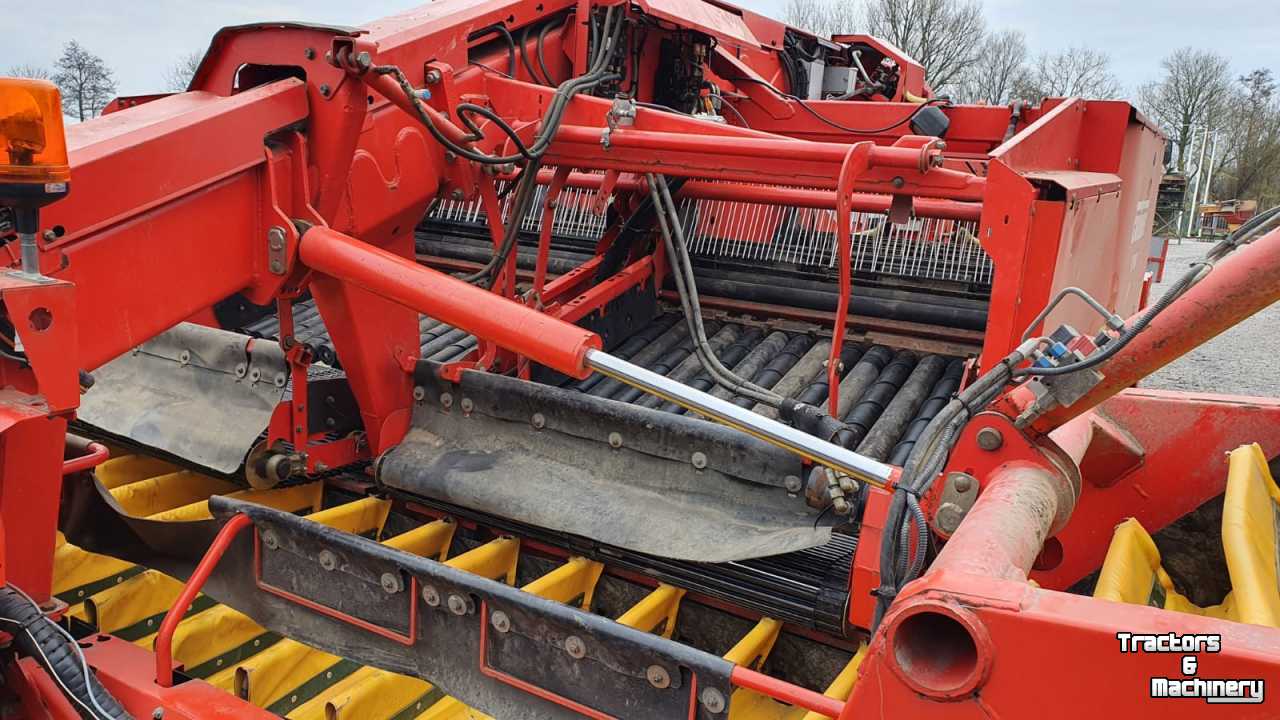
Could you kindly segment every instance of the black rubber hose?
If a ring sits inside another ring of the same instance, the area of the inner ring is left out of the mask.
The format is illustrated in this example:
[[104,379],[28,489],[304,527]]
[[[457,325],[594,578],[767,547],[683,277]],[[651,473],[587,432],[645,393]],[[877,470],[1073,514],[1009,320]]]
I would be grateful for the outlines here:
[[131,720],[131,716],[101,684],[83,661],[83,656],[73,641],[27,597],[12,586],[0,587],[0,625],[11,634],[19,654],[34,658],[50,675],[82,717],[91,720]]

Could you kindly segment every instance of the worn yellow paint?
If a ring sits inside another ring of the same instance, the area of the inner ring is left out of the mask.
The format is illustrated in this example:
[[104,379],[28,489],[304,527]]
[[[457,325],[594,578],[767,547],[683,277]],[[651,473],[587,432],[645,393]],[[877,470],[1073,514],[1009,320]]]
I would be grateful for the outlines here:
[[307,515],[307,519],[330,526],[336,529],[355,534],[373,533],[380,535],[391,508],[391,500],[374,497],[366,497]]
[[407,677],[371,667],[364,667],[301,705],[286,716],[292,720],[361,720],[391,717],[430,689],[431,685],[423,680]]
[[[322,503],[323,484],[320,480],[309,483],[281,488],[241,490],[227,494],[227,497],[290,512],[299,512],[307,510],[313,513],[319,511]],[[152,515],[148,519],[152,520],[173,522],[203,520],[212,518],[207,498]]]
[[52,590],[54,594],[59,594],[121,574],[133,568],[135,564],[106,556],[88,552],[66,541],[62,534],[58,532],[54,557],[54,577]]
[[519,554],[519,541],[513,538],[498,538],[449,560],[445,563],[451,567],[491,579],[503,578],[508,585],[514,584]]
[[[101,632],[112,633],[167,611],[179,595],[183,587],[182,583],[158,571],[147,570],[93,596],[85,601],[86,616],[90,622],[98,627]],[[159,622],[155,621],[153,626],[158,630]]]
[[109,490],[143,479],[177,472],[180,468],[166,461],[142,455],[130,454],[110,458],[97,467],[94,472],[97,479],[105,488]]
[[558,602],[567,603],[581,596],[581,607],[586,610],[590,609],[595,587],[603,569],[603,564],[580,557],[573,557],[566,563],[524,586],[521,590]]
[[1234,602],[1233,594],[1229,594],[1222,604],[1205,608],[1199,607],[1174,589],[1173,581],[1161,565],[1161,557],[1153,540],[1137,520],[1131,518],[1117,525],[1093,592],[1095,598],[1142,605],[1153,604],[1153,592],[1158,585],[1164,596],[1162,609],[1228,619],[1233,614]]
[[443,562],[447,557],[455,528],[455,523],[441,519],[387,539],[383,544],[393,548],[424,557],[432,557]]
[[161,512],[206,499],[211,496],[232,493],[240,488],[228,481],[184,470],[171,473],[147,478],[111,489],[110,493],[126,514],[136,517],[148,517]]
[[[850,696],[857,680],[860,667],[867,653],[868,647],[867,643],[861,643],[856,653],[832,682],[825,691],[823,695],[845,702]],[[823,720],[829,716],[813,712],[807,712],[800,716],[800,720]],[[799,710],[792,714],[798,714]]]
[[232,667],[221,670],[207,678],[207,682],[221,688],[228,690],[260,707],[266,707],[276,702],[306,681],[329,670],[342,659],[292,640],[283,639]]
[[[174,634],[172,650],[175,661],[191,667],[210,661],[267,632],[247,616],[224,605],[216,605],[186,618],[179,623]],[[155,633],[135,641],[138,645],[148,648],[154,647]]]
[[616,620],[619,624],[650,632],[661,626],[662,630],[661,635],[666,638],[670,638],[675,629],[678,610],[685,590],[663,583],[643,598]]

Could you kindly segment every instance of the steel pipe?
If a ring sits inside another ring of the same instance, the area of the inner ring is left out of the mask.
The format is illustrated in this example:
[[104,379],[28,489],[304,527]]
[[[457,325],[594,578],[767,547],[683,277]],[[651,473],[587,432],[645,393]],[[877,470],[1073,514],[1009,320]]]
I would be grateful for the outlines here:
[[730,402],[700,391],[598,350],[589,350],[586,355],[586,363],[590,369],[747,433],[769,443],[795,453],[838,472],[878,487],[884,487],[893,475],[894,468],[745,409]]

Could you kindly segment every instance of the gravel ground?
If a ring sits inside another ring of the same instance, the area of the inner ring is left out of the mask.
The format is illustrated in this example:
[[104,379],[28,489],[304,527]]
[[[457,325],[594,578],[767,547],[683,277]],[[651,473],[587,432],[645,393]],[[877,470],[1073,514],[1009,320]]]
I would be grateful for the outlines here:
[[[1272,397],[1280,395],[1280,303],[1277,303],[1175,361],[1141,383],[1143,387]],[[1212,246],[1208,243],[1185,240],[1170,247],[1163,282],[1154,286],[1151,296],[1153,301]]]
[[[1241,395],[1280,396],[1280,306],[1278,302],[1172,363],[1139,384],[1144,387]],[[1221,546],[1222,499],[1221,495],[1157,533],[1154,538],[1162,556],[1162,563],[1180,591],[1201,607],[1220,603],[1231,587]],[[1156,298],[1212,246],[1208,243],[1185,240],[1170,247],[1163,282],[1153,289],[1151,297]],[[1094,579],[1091,575],[1078,589],[1088,591]]]

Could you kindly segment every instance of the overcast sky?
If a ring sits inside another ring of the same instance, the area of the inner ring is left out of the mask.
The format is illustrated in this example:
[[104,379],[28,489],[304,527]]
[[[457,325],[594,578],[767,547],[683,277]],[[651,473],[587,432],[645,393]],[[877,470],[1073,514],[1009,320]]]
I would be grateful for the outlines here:
[[[0,0],[0,14],[10,25],[0,46],[0,72],[17,64],[52,65],[65,41],[75,39],[104,58],[117,74],[120,94],[141,94],[162,90],[167,69],[186,53],[203,50],[219,27],[263,20],[303,20],[319,23],[355,25],[411,7],[416,0],[101,0]],[[1270,67],[1280,76],[1280,14],[1266,9],[1274,0],[1218,0],[1209,4],[1199,0],[985,0],[986,15],[991,29],[1016,28],[1025,32],[1032,52],[1061,50],[1073,45],[1085,45],[1110,53],[1114,71],[1128,92],[1159,74],[1159,59],[1172,49],[1186,45],[1215,49],[1229,56],[1236,76],[1256,67]],[[738,0],[742,6],[780,18],[787,0]]]

